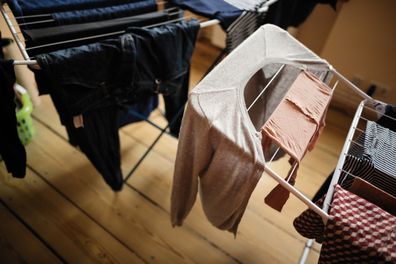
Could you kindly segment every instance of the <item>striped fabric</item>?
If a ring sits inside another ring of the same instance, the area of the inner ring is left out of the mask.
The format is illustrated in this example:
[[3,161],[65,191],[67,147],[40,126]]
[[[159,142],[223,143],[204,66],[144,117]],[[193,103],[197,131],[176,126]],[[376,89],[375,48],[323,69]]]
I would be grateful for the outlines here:
[[396,133],[391,130],[371,121],[367,121],[365,134],[364,147],[364,153],[370,155],[373,162],[375,168],[380,171],[396,178],[396,164],[395,160],[396,154]]
[[267,2],[266,1],[260,0],[223,0],[226,2],[242,10],[254,10],[259,6],[263,4],[263,2]]
[[245,11],[226,29],[226,52],[230,52],[233,50],[252,34],[263,24],[266,12],[250,11]]
[[396,197],[396,178],[385,173],[375,167],[371,157],[365,154],[360,158],[350,155],[347,156],[343,167],[343,171],[340,177],[340,183],[343,188],[349,189],[352,184],[355,177],[359,177],[363,179],[386,192]]

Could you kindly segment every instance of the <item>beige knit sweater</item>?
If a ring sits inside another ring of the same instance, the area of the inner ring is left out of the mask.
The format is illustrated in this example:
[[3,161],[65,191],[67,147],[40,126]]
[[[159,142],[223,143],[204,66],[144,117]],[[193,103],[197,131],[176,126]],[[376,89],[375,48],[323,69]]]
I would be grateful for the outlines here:
[[[294,66],[302,64],[297,61],[310,62],[305,66],[318,75],[328,71],[328,65],[283,30],[275,26],[265,25],[258,30],[224,60],[193,89],[186,108],[182,124],[175,167],[171,203],[171,216],[172,226],[181,225],[193,206],[199,189],[203,208],[208,220],[216,227],[235,233],[248,203],[249,199],[263,172],[265,164],[265,159],[261,144],[262,140],[260,129],[275,109],[301,70]],[[247,108],[275,72],[281,66],[280,62],[293,65],[286,66],[248,113]]]

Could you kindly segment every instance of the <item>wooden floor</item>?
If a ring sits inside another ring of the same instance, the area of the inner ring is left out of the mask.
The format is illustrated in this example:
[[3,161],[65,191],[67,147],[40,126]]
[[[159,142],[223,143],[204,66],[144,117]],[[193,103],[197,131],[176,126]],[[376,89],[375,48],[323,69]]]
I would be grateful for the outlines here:
[[[169,215],[171,187],[177,140],[166,134],[130,179],[122,191],[118,193],[112,192],[84,155],[77,149],[68,144],[66,134],[48,97],[43,97],[42,104],[34,110],[34,123],[37,133],[32,143],[27,146],[28,160],[27,176],[24,180],[14,179],[5,172],[4,166],[0,164],[0,263],[160,263],[297,263],[306,240],[293,229],[292,221],[306,207],[292,196],[281,214],[263,204],[263,197],[277,184],[264,174],[254,193],[242,221],[236,238],[230,233],[217,230],[206,220],[198,200],[182,228],[171,228]],[[341,114],[331,111],[328,116],[327,126],[315,150],[307,155],[298,173],[297,187],[311,197],[335,165],[347,131],[345,119]],[[125,127],[120,131],[122,150],[122,171],[127,174],[160,131],[143,122]],[[194,55],[192,83],[196,83],[219,51],[200,42]],[[283,159],[269,165],[284,176],[288,168],[287,160]],[[317,263],[319,246],[316,245],[309,258],[309,263]],[[151,119],[164,125],[164,121],[159,113],[154,112]]]

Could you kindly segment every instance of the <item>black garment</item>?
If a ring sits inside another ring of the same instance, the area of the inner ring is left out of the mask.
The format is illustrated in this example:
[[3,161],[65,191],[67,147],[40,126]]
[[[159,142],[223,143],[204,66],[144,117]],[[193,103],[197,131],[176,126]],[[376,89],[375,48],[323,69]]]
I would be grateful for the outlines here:
[[15,113],[16,106],[14,101],[15,95],[13,88],[16,79],[14,71],[13,61],[4,61],[0,60],[0,116],[2,124],[0,131],[0,154],[5,162],[8,172],[12,174],[14,177],[23,178],[26,172],[26,153],[24,148],[18,137],[17,128],[16,111]]
[[330,4],[335,10],[337,1],[338,0],[279,0],[273,4],[269,7],[265,20],[265,24],[266,23],[274,24],[286,30],[290,26],[296,27],[303,23],[313,10],[317,3]]
[[34,56],[43,53],[47,53],[53,51],[87,44],[99,41],[101,39],[109,38],[108,36],[69,42],[40,48],[29,49],[37,46],[52,43],[90,37],[109,33],[116,33],[111,36],[115,37],[122,34],[130,27],[139,27],[167,21],[169,18],[168,12],[164,11],[156,12],[133,16],[102,21],[67,25],[34,29],[23,30],[26,41],[27,50],[30,56]]
[[[195,19],[191,21],[165,25],[157,28],[149,29],[131,28],[128,33],[116,38],[93,44],[58,51],[47,54],[37,56],[37,60],[42,69],[36,72],[36,80],[41,93],[50,93],[63,124],[67,127],[68,131],[76,135],[76,142],[109,184],[115,190],[120,190],[122,186],[122,174],[121,176],[117,115],[121,107],[127,107],[131,104],[147,98],[158,93],[162,93],[165,99],[168,121],[175,117],[171,115],[184,107],[185,99],[188,89],[187,82],[190,62],[200,24]],[[84,127],[76,129],[73,125],[73,116],[83,115]]]
[[388,105],[387,105],[385,109],[385,115],[384,115],[378,120],[377,124],[381,125],[381,126],[389,129],[395,132],[396,132],[396,106]]

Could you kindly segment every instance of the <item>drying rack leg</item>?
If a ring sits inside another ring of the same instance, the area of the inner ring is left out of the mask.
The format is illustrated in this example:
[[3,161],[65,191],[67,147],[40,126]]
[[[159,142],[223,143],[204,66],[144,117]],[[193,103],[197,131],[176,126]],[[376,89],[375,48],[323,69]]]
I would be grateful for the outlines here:
[[307,260],[312,247],[314,243],[314,240],[312,239],[308,239],[306,243],[302,254],[300,259],[299,264],[305,264]]
[[149,147],[138,161],[127,175],[125,179],[124,178],[124,182],[125,184],[128,180],[134,173],[138,168],[154,147],[159,141],[164,134],[167,133],[168,128],[172,126],[174,123],[180,116],[184,111],[184,106],[183,106],[172,120],[168,124],[167,126],[161,129],[156,125],[155,127],[161,130],[160,134],[157,137]]

